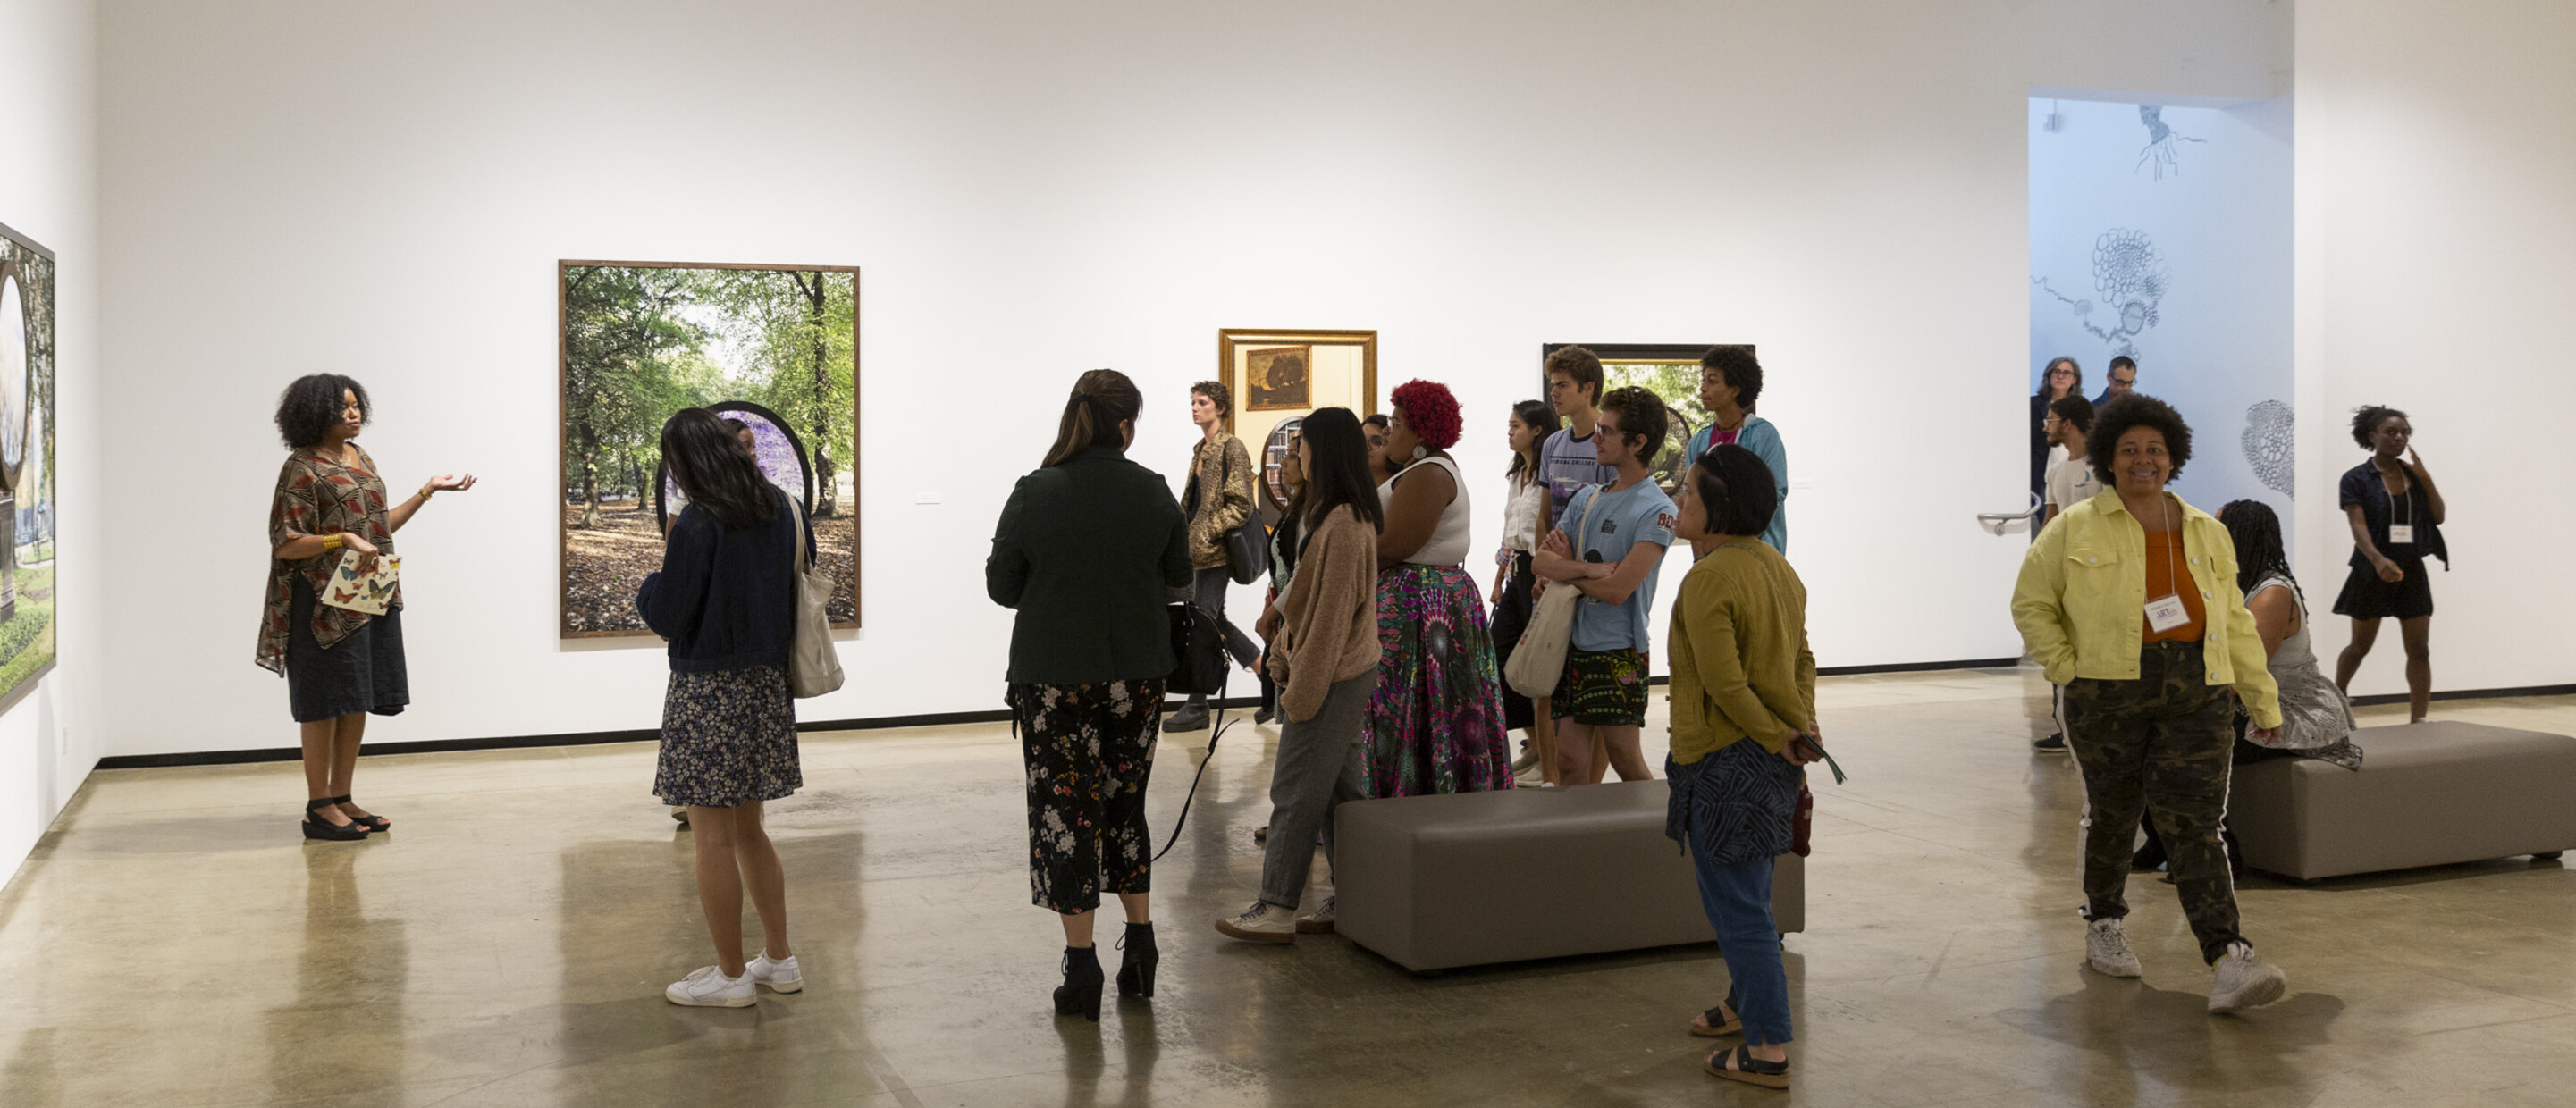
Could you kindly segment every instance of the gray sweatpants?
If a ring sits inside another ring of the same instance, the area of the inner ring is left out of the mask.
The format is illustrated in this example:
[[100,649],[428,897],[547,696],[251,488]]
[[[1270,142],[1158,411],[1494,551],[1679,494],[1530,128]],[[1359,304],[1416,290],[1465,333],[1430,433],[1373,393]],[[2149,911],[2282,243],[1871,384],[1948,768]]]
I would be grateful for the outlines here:
[[1318,713],[1308,721],[1283,721],[1274,767],[1271,797],[1274,807],[1270,818],[1260,901],[1293,911],[1298,906],[1308,880],[1319,830],[1328,863],[1333,855],[1333,810],[1340,802],[1361,798],[1366,783],[1362,737],[1363,714],[1379,681],[1375,671],[1332,684]]

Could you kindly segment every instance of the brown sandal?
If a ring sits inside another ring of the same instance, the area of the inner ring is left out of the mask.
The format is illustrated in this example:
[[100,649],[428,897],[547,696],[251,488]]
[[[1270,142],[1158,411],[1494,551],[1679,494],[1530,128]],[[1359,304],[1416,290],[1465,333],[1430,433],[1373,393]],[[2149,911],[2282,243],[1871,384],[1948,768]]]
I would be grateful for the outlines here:
[[1789,1066],[1786,1061],[1770,1062],[1753,1058],[1749,1053],[1749,1045],[1739,1045],[1731,1054],[1722,1050],[1709,1058],[1705,1069],[1713,1076],[1767,1088],[1786,1090],[1790,1087]]
[[1726,1006],[1722,1004],[1709,1010],[1687,1027],[1691,1035],[1701,1037],[1721,1037],[1742,1033],[1741,1017],[1726,1016]]

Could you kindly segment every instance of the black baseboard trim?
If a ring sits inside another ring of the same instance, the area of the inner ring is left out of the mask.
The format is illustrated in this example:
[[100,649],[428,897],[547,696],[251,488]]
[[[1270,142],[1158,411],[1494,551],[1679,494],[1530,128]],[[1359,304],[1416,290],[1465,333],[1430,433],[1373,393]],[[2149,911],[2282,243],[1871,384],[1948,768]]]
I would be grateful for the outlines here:
[[[543,735],[375,743],[362,746],[361,755],[368,756],[589,745],[656,741],[658,728]],[[300,748],[268,748],[264,749],[111,756],[100,759],[95,768],[103,770],[297,761],[301,756]],[[1001,722],[1011,719],[1008,710],[997,710],[798,722],[798,732],[867,730]],[[1258,697],[1238,697],[1213,701],[1217,706],[1229,709],[1258,708]],[[1179,706],[1167,705],[1167,712]]]
[[[2576,684],[2553,685],[2506,688],[2435,691],[2429,698],[2436,701],[2453,700],[2510,698],[2576,695]],[[2371,706],[2408,703],[2409,698],[2406,693],[2359,695],[2350,699],[2355,706]]]
[[1895,663],[1852,666],[1818,667],[1818,676],[1836,676],[1955,670],[1976,670],[2018,667],[2022,659],[2012,657],[1909,663]]

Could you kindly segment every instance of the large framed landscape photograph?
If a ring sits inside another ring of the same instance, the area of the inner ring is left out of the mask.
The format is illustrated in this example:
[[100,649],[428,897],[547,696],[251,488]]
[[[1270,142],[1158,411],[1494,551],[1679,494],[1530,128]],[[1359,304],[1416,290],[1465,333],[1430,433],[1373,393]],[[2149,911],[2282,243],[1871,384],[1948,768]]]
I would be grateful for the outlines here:
[[53,253],[7,226],[0,226],[0,710],[19,699],[54,662],[56,656],[55,387],[55,259]]
[[835,628],[859,626],[858,295],[857,267],[571,260],[559,262],[561,635],[566,638],[652,635],[633,606],[635,590],[661,564],[664,528],[685,506],[661,464],[658,435],[665,420],[682,407],[703,407],[736,422],[769,479],[809,509],[818,550],[817,562],[836,582],[827,610]]

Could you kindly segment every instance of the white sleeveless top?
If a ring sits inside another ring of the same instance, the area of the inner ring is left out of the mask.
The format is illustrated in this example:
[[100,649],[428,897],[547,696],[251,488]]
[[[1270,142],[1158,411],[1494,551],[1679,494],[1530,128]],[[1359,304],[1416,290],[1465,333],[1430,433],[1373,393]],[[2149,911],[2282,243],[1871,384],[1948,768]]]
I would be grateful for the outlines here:
[[1471,512],[1468,491],[1452,458],[1434,455],[1416,463],[1378,487],[1382,508],[1391,505],[1394,487],[1407,473],[1426,465],[1437,465],[1449,472],[1456,494],[1442,512],[1432,535],[1419,550],[1404,560],[1410,564],[1445,566],[1462,565],[1470,549]]

